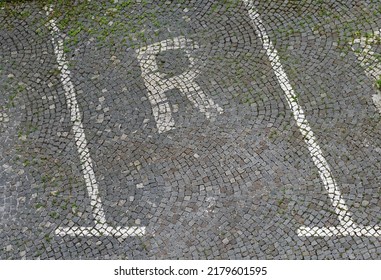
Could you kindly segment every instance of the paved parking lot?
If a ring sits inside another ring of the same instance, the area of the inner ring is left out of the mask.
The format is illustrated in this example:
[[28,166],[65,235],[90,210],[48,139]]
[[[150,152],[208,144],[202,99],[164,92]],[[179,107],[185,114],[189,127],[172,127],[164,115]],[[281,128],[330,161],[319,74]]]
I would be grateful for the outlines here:
[[77,1],[15,1],[0,1],[0,259],[363,259],[381,259],[381,3],[377,1],[311,1],[192,0],[160,1],[151,0]]

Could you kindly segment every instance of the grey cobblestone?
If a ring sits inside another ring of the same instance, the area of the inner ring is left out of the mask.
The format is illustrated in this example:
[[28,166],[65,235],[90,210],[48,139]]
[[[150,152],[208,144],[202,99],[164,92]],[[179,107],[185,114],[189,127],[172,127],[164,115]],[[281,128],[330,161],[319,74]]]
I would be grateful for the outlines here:
[[[379,1],[210,1],[118,1],[56,1],[47,12],[42,1],[0,1],[0,259],[381,259],[379,227],[381,223],[380,113],[377,101],[377,80],[366,66],[371,62],[381,66],[380,51],[381,7]],[[355,223],[368,227],[365,235],[303,236],[297,233],[301,227],[340,228],[340,221],[285,95],[264,46],[249,12],[247,2],[251,2],[257,11],[295,93],[294,99],[304,110],[306,117]],[[363,53],[362,38],[366,38],[376,62]],[[120,229],[144,229],[144,233],[121,234]],[[80,230],[75,234],[58,234],[63,228]],[[76,101],[67,98],[71,82]],[[87,228],[99,232],[89,234]],[[100,197],[101,204],[93,200]]]

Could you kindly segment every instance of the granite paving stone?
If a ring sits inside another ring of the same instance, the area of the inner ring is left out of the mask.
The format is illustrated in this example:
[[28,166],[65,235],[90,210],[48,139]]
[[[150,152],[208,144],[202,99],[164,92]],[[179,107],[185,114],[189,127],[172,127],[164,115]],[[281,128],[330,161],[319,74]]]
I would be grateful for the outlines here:
[[331,1],[183,0],[163,1],[159,0],[25,1],[0,1],[0,259],[380,259],[381,255],[381,61],[381,1]]

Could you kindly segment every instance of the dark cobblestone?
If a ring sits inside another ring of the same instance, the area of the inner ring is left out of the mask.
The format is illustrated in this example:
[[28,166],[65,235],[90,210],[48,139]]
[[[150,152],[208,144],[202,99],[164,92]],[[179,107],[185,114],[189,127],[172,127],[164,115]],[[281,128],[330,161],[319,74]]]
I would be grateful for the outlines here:
[[[43,1],[9,1],[0,3],[0,259],[380,259],[381,200],[379,187],[381,182],[380,92],[377,88],[377,67],[381,67],[380,52],[381,7],[379,1],[209,1],[153,1],[120,1],[55,1],[52,7]],[[293,101],[302,107],[319,146],[356,225],[366,226],[365,232],[356,236],[303,236],[297,232],[302,227],[352,229],[342,224],[314,161],[303,134],[286,97],[264,42],[249,12],[252,3],[261,18],[295,94]],[[123,229],[136,229],[131,235],[122,234]],[[65,234],[65,227],[77,234]],[[74,91],[74,99],[67,98]]]

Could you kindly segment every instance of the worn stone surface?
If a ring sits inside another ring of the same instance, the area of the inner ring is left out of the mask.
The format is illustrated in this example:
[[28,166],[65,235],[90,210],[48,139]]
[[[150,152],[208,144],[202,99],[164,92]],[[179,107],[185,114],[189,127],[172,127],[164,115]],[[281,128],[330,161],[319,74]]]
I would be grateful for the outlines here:
[[[318,227],[336,227],[339,221],[275,75],[261,40],[257,35],[244,1],[211,1],[207,0],[165,1],[144,0],[136,1],[56,1],[48,15],[41,1],[7,1],[0,4],[0,259],[308,259],[381,259],[380,236],[338,236],[314,237],[298,236],[297,231],[301,226]],[[363,37],[376,38],[371,42],[373,55],[380,62],[381,46],[375,35],[381,28],[381,4],[377,1],[253,1],[306,116],[355,222],[365,226],[381,226],[381,155],[380,114],[371,97],[378,93],[374,80],[366,75],[355,52],[354,40]],[[144,235],[121,238],[112,233],[101,236],[59,236],[56,231],[59,227],[94,227],[94,212],[78,150],[76,137],[65,87],[57,57],[57,37],[63,40],[63,49],[74,89],[89,153],[108,227],[145,227]],[[52,30],[53,20],[58,30]],[[51,40],[55,31],[56,43]]]

